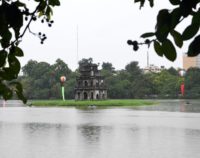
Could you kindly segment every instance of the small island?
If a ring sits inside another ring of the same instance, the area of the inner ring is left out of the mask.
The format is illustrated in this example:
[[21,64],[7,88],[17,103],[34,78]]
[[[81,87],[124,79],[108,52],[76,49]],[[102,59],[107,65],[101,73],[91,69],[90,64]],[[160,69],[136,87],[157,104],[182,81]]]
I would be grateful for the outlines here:
[[118,106],[127,106],[125,107],[133,106],[137,106],[152,105],[156,103],[153,101],[138,99],[107,99],[107,89],[106,85],[104,81],[104,75],[103,77],[98,69],[98,65],[97,64],[93,64],[91,59],[87,59],[89,60],[83,60],[83,62],[79,62],[79,74],[76,78],[76,82],[74,90],[75,90],[74,99],[64,100],[49,100],[33,101],[30,105],[37,106],[61,106],[65,107],[69,106],[84,107],[99,107]]

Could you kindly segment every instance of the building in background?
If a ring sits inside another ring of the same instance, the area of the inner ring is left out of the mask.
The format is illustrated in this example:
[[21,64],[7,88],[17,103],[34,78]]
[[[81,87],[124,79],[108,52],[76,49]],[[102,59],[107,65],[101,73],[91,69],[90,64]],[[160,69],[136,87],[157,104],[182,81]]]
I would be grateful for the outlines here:
[[104,82],[104,78],[105,77],[101,76],[99,69],[98,71],[98,65],[90,62],[89,63],[85,63],[80,65],[79,69],[80,75],[76,80],[75,95],[75,100],[92,100],[107,99],[107,89]]
[[183,69],[187,70],[192,67],[196,67],[200,68],[200,55],[199,55],[195,57],[188,57],[187,55],[183,55]]
[[154,73],[158,73],[165,69],[165,67],[163,66],[159,67],[152,64],[150,64],[150,65],[142,69],[144,73],[149,73],[153,72]]

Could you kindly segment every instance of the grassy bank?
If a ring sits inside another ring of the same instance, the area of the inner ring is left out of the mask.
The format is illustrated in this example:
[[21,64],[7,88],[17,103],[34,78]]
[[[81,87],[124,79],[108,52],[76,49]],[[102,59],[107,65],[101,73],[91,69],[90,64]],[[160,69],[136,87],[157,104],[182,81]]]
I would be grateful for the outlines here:
[[94,101],[80,101],[68,100],[64,101],[58,100],[46,100],[36,101],[32,101],[32,105],[35,106],[88,106],[92,105],[99,106],[137,106],[152,105],[157,103],[153,101],[152,101],[136,99],[123,99],[119,100],[117,98],[116,100],[112,100]]

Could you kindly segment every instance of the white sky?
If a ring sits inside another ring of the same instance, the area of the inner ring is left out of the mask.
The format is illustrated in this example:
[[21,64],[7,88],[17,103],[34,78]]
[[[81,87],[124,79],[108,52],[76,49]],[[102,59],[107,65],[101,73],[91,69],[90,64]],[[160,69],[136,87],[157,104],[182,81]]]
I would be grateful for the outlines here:
[[[40,61],[45,61],[52,64],[58,58],[64,60],[73,71],[77,68],[77,26],[78,24],[79,44],[79,48],[78,59],[87,58],[92,57],[95,63],[111,62],[117,70],[123,69],[125,65],[132,61],[139,61],[140,67],[145,67],[147,62],[146,57],[147,47],[144,46],[138,50],[140,51],[134,52],[131,47],[127,45],[127,40],[130,39],[134,40],[135,38],[137,41],[142,33],[154,31],[156,20],[156,16],[159,9],[170,7],[168,0],[156,1],[155,7],[151,9],[148,3],[141,11],[139,8],[139,4],[135,4],[133,0],[61,0],[61,6],[56,8],[55,7],[53,19],[54,21],[53,27],[49,28],[46,24],[40,24],[40,22],[31,26],[32,31],[37,32],[42,32],[47,34],[47,39],[43,45],[40,44],[40,40],[27,32],[27,33],[21,45],[24,51],[25,55],[20,61],[22,62],[22,66],[26,64],[29,59]],[[182,67],[182,53],[187,49],[178,50],[178,56],[175,62],[170,62],[164,57],[162,58],[156,55],[153,49],[149,49],[150,59],[150,63],[159,66],[163,65],[167,67]]]

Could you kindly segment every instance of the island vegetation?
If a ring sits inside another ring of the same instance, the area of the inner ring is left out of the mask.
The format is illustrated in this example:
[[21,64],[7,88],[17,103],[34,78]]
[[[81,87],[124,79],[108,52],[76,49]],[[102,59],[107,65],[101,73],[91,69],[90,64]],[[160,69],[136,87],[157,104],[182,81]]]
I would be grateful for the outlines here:
[[120,107],[124,106],[129,107],[138,106],[142,106],[153,105],[157,104],[157,102],[148,100],[134,99],[116,99],[112,100],[90,100],[84,101],[66,100],[65,101],[59,100],[47,100],[35,101],[31,102],[31,105],[34,106],[49,106],[47,107],[54,106],[63,106],[67,107],[68,106],[85,107],[92,107],[90,108],[99,107],[103,107],[116,106],[120,106]]

